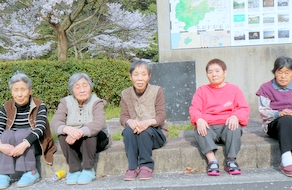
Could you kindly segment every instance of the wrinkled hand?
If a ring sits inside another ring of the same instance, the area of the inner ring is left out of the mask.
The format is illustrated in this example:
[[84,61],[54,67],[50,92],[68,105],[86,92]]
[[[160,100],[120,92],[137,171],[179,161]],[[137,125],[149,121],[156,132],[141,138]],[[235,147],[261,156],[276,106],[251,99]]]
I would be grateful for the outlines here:
[[292,110],[287,109],[285,109],[283,110],[279,113],[280,118],[281,117],[287,115],[292,115]]
[[226,121],[225,126],[226,124],[231,131],[232,129],[232,131],[237,129],[239,125],[238,119],[237,116],[233,115],[229,117]]
[[74,141],[78,140],[83,137],[84,134],[83,131],[77,128],[69,126],[65,126],[67,127],[64,127],[63,132],[69,136],[71,136],[69,137],[76,140]]
[[65,140],[69,145],[71,145],[75,143],[76,141],[77,140],[71,137],[72,136],[67,136]]
[[23,155],[23,154],[30,145],[29,144],[27,141],[24,141],[22,142],[16,146],[14,148],[12,152],[11,152],[13,157],[17,157]]
[[197,128],[196,128],[199,135],[203,136],[203,137],[207,135],[207,130],[209,129],[209,125],[208,124],[203,118],[199,118],[196,122],[196,124]]
[[132,130],[135,131],[135,129],[138,125],[139,122],[137,120],[129,119],[127,122],[127,123]]
[[134,119],[129,119],[127,122],[127,123],[134,132],[134,133],[139,134],[146,130],[148,127],[152,125],[151,119],[142,121],[132,120]]
[[9,144],[1,144],[1,152],[6,155],[11,156],[12,156],[12,153],[14,149],[14,146]]
[[141,133],[146,130],[150,125],[151,127],[152,122],[151,124],[151,120],[146,120],[138,122],[138,127],[137,125],[134,131],[134,133],[140,134]]

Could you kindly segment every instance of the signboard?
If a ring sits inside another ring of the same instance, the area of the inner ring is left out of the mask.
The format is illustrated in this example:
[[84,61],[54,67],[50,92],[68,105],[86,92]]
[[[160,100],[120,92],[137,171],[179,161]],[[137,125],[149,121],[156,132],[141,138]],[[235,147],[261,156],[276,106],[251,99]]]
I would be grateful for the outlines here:
[[292,29],[292,0],[169,0],[170,8],[170,14],[171,48],[174,49],[197,48],[206,48],[234,46],[261,45],[287,43],[292,43],[291,33]]

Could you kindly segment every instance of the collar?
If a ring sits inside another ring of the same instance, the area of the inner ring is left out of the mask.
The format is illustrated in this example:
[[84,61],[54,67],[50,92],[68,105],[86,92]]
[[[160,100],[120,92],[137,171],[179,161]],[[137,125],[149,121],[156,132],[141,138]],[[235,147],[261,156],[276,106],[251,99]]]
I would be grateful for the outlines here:
[[148,88],[148,84],[150,83],[147,83],[145,90],[141,93],[136,92],[136,88],[133,86],[135,94],[138,96],[136,97],[141,97],[147,89]]
[[281,86],[277,83],[275,77],[272,81],[272,85],[275,90],[292,90],[292,82],[291,80],[289,84],[287,85],[289,86],[283,87]]

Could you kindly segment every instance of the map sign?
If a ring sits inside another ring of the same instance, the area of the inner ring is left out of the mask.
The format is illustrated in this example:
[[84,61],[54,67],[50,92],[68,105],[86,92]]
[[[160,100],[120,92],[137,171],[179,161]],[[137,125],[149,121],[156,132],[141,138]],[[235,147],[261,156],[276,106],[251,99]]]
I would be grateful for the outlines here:
[[198,48],[205,48],[231,46],[253,45],[284,43],[292,43],[291,36],[292,26],[291,22],[292,18],[292,0],[169,0],[170,8],[170,13],[171,49]]

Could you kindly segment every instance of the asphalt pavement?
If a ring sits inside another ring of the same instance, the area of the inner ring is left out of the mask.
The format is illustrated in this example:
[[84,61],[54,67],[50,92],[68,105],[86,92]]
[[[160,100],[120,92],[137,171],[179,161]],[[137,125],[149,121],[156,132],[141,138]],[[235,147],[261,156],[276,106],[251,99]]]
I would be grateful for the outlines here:
[[[66,185],[66,180],[64,179],[57,181],[47,178],[41,180],[37,183],[29,187],[18,189],[27,190],[33,189],[50,190],[60,189],[77,190],[127,190],[153,190],[157,189],[166,190],[190,190],[194,189],[205,190],[218,190],[222,189],[227,190],[257,190],[266,189],[271,190],[292,189],[292,178],[284,176],[278,168],[269,168],[253,169],[243,170],[242,175],[233,176],[222,170],[220,176],[209,176],[204,172],[197,172],[189,173],[185,172],[171,173],[155,173],[150,180],[141,181],[137,179],[133,181],[123,181],[123,175],[111,176],[100,176],[90,184],[84,185]],[[17,189],[15,182],[8,189],[12,190]]]

